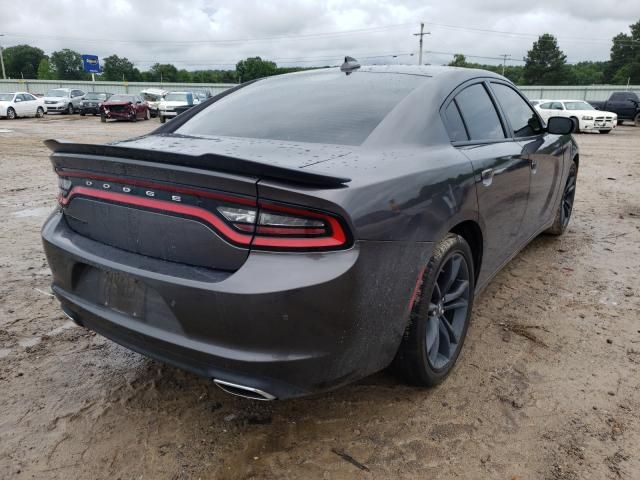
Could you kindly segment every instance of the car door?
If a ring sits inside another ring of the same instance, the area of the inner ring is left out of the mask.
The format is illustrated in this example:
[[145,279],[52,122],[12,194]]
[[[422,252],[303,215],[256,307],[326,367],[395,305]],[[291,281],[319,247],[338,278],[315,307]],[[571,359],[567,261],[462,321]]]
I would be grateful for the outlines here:
[[26,116],[25,110],[26,110],[24,99],[23,100],[22,94],[16,94],[14,98],[13,105],[12,105],[18,117],[22,116]]
[[23,100],[23,104],[25,107],[25,115],[30,116],[35,116],[38,106],[37,98],[27,93],[22,94]]
[[478,284],[482,284],[500,268],[512,255],[515,248],[521,243],[520,226],[526,210],[529,185],[530,169],[528,160],[523,156],[522,146],[507,135],[507,126],[503,121],[484,80],[465,84],[454,91],[445,104],[443,114],[447,126],[454,146],[468,157],[472,165],[475,179],[480,221],[483,228],[484,242],[483,266],[478,279]]
[[[541,120],[534,109],[530,107],[524,96],[509,84],[499,81],[491,81],[490,85],[493,94],[509,127],[509,133],[522,147],[523,157],[527,159],[531,170],[529,192],[527,206],[521,227],[523,244],[539,233],[540,229],[553,219],[555,212],[556,201],[562,176],[566,141],[562,142],[560,136],[547,134]],[[564,116],[565,110],[555,110],[552,104],[551,116]]]
[[633,96],[625,92],[616,92],[612,94],[609,102],[607,104],[606,109],[617,113],[619,117],[622,117],[628,119],[633,118],[635,113],[636,105],[632,100]]
[[71,93],[71,101],[74,107],[74,108],[79,109],[80,107],[80,103],[85,94],[82,91],[78,90],[72,90]]

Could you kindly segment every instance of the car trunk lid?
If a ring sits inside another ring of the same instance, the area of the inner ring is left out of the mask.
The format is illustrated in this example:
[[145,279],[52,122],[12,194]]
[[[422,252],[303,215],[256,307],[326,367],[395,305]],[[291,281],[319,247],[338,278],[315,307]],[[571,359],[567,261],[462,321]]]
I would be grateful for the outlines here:
[[53,150],[51,160],[60,180],[60,200],[67,223],[77,233],[99,242],[131,252],[172,262],[228,271],[236,271],[247,259],[253,238],[253,232],[238,228],[221,213],[242,209],[257,211],[257,181],[262,178],[278,179],[297,184],[328,188],[342,187],[347,179],[287,168],[262,161],[256,153],[252,159],[231,157],[220,153],[197,153],[208,150],[202,143],[195,148],[185,137],[156,143],[148,141],[125,142],[115,145],[98,145],[67,143],[50,140],[45,143]]

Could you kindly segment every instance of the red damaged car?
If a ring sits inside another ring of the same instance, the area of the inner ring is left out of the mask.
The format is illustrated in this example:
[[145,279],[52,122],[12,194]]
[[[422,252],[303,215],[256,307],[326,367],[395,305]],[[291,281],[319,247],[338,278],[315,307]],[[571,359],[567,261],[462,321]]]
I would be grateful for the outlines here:
[[104,124],[108,119],[118,119],[136,121],[139,119],[148,120],[150,117],[150,112],[147,104],[139,95],[121,94],[112,95],[112,96],[100,105],[101,120]]

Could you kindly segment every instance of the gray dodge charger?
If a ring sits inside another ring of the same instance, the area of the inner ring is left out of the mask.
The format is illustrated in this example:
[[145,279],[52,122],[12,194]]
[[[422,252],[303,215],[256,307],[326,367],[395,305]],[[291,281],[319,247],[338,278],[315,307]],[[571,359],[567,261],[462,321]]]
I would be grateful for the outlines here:
[[209,378],[229,393],[262,400],[285,399],[334,389],[392,365],[409,383],[431,387],[444,379],[456,363],[468,329],[474,297],[499,269],[540,233],[563,234],[571,217],[579,160],[578,149],[571,136],[572,121],[554,116],[545,124],[518,89],[504,78],[486,71],[440,67],[381,66],[361,67],[349,58],[342,67],[282,75],[240,85],[206,101],[148,135],[107,145],[92,145],[49,140],[52,164],[59,179],[59,206],[42,227],[44,247],[53,275],[53,291],[73,321],[139,353]]

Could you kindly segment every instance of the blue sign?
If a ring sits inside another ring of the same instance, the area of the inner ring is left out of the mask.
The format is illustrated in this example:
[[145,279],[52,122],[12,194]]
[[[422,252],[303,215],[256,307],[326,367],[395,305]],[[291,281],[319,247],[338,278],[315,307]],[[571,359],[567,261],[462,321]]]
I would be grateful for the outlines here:
[[83,68],[85,72],[92,73],[100,73],[100,68],[98,56],[94,55],[82,55]]

